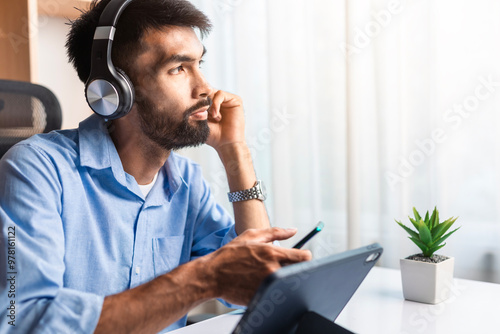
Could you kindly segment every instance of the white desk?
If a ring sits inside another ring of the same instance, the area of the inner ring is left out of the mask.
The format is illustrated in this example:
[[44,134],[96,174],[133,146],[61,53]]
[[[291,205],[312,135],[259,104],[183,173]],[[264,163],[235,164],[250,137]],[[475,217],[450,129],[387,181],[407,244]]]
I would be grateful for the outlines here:
[[[500,285],[482,282],[459,279],[455,279],[455,284],[452,288],[452,296],[445,302],[435,305],[422,304],[403,300],[400,274],[399,270],[374,267],[337,319],[336,323],[356,333],[384,333],[417,334],[500,333]],[[226,314],[171,332],[177,334],[230,334],[242,315],[236,315]]]

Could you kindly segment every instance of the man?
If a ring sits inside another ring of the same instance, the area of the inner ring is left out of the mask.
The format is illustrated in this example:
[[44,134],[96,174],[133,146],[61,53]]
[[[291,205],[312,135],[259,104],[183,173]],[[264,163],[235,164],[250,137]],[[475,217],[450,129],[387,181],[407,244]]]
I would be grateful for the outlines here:
[[[150,333],[178,328],[185,325],[185,312],[204,301],[213,298],[222,298],[231,303],[244,305],[249,301],[262,279],[283,265],[310,259],[310,252],[274,247],[271,242],[291,237],[296,230],[270,229],[264,203],[256,198],[234,203],[235,224],[214,201],[197,165],[171,151],[205,142],[217,151],[227,171],[230,193],[251,189],[257,183],[244,133],[242,99],[226,92],[213,90],[205,80],[199,68],[205,49],[195,34],[194,27],[205,33],[211,28],[208,19],[187,1],[173,0],[133,0],[119,18],[113,46],[113,64],[129,76],[137,95],[128,115],[108,122],[95,114],[82,122],[78,129],[60,131],[34,137],[13,147],[0,162],[0,217],[2,236],[1,259],[10,261],[0,268],[2,305],[0,332],[70,333]],[[109,0],[92,3],[90,10],[73,23],[67,44],[69,56],[83,82],[89,77],[92,40],[99,17]]]

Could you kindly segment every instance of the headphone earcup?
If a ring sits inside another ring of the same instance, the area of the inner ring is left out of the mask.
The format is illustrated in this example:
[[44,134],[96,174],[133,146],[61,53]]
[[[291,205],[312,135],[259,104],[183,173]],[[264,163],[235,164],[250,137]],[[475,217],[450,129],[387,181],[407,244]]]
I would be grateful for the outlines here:
[[133,105],[135,98],[135,93],[134,86],[132,82],[125,72],[122,69],[114,67],[120,79],[123,82],[126,89],[123,90],[123,96],[120,96],[124,103],[122,107],[116,113],[116,118],[122,117],[129,113]]
[[123,70],[112,67],[106,76],[96,79],[91,75],[85,86],[85,92],[87,101],[92,110],[107,120],[113,120],[124,116],[129,113],[133,105],[135,97],[135,93],[133,85],[130,79]]

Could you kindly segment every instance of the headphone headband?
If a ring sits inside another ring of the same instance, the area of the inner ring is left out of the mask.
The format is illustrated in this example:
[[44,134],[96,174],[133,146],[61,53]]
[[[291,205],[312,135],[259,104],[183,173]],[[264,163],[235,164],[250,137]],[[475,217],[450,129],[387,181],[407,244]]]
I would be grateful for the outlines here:
[[94,34],[91,57],[91,68],[89,77],[86,83],[85,91],[87,102],[94,112],[108,119],[115,119],[126,115],[132,107],[134,99],[134,91],[133,86],[129,79],[123,71],[114,67],[111,57],[112,55],[112,46],[117,23],[122,13],[132,0],[111,0],[106,6],[101,15]]
[[129,4],[133,0],[111,0],[108,4],[103,11],[101,15],[98,23],[98,27],[107,26],[112,26],[116,27],[119,18],[124,10]]

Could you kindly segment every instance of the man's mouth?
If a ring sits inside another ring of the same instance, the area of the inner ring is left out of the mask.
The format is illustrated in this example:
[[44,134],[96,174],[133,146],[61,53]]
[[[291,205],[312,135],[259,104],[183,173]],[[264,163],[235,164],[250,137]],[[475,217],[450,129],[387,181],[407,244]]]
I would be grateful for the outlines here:
[[211,107],[213,102],[210,97],[207,97],[207,99],[199,102],[197,104],[186,111],[187,117],[191,119],[200,120],[204,120],[208,119],[208,111]]
[[205,106],[197,110],[190,114],[189,118],[197,120],[206,120],[208,117],[208,112],[209,106]]

